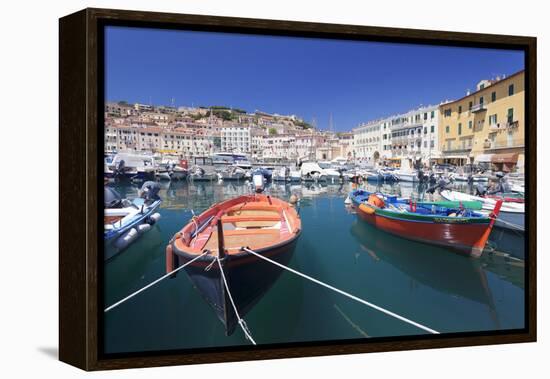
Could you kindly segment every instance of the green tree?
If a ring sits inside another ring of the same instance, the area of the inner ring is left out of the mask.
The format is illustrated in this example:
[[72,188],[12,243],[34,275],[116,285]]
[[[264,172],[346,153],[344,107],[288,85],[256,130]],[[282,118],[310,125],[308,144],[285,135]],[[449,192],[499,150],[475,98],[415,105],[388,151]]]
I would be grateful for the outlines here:
[[277,135],[277,130],[274,128],[269,128],[269,135]]
[[307,129],[312,128],[312,125],[304,121],[295,121],[294,123],[295,125],[300,127],[304,129]]

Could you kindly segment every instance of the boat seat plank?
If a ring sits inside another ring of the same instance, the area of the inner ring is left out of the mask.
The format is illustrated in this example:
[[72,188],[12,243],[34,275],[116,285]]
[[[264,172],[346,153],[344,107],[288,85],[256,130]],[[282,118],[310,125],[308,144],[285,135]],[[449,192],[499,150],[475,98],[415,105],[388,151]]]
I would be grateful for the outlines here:
[[280,215],[276,214],[271,215],[271,214],[267,215],[248,215],[230,216],[226,216],[222,217],[222,222],[225,223],[248,222],[246,221],[280,221],[281,219]]
[[[278,230],[236,230],[232,231],[224,231],[224,243],[226,249],[237,249],[243,246],[249,246],[252,248],[256,248],[261,246],[265,246],[279,242],[280,239]],[[214,231],[211,235],[204,248],[213,251],[217,251],[218,245],[217,231]]]
[[275,211],[275,212],[281,209],[281,208],[274,205],[271,205],[263,203],[245,203],[247,204],[242,204],[236,205],[228,209],[227,212],[228,213],[239,211],[251,211],[255,210],[260,211]]

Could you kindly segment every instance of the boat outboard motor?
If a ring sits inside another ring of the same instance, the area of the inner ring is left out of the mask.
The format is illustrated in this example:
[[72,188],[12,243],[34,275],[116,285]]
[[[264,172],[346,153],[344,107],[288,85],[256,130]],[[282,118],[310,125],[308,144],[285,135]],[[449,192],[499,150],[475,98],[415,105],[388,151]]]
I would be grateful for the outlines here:
[[252,180],[255,192],[258,193],[259,193],[263,192],[264,188],[264,177],[261,172],[255,172],[253,175]]
[[435,174],[432,172],[431,171],[428,177],[428,182],[433,185],[434,184],[437,182]]
[[113,171],[114,176],[116,177],[123,174],[125,170],[125,162],[122,158],[115,167]]
[[476,196],[484,196],[487,192],[487,188],[481,184],[479,184],[475,186]]
[[139,192],[140,197],[144,199],[146,204],[149,204],[157,200],[161,200],[158,194],[160,190],[160,185],[156,182],[150,181],[146,181],[142,186]]
[[104,208],[119,208],[123,207],[123,200],[121,195],[114,189],[110,187],[106,186],[104,188]]
[[443,177],[440,177],[439,181],[434,185],[433,185],[426,190],[427,193],[433,194],[437,189],[442,190],[450,189],[448,187],[451,182],[447,180]]

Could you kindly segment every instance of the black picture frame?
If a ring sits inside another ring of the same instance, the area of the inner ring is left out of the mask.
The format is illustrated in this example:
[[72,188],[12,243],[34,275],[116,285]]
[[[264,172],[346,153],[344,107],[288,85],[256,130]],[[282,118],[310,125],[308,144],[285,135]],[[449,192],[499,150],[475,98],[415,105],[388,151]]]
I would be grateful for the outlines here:
[[[536,79],[536,38],[530,37],[360,26],[221,17],[105,9],[86,9],[59,19],[59,86],[60,90],[59,107],[60,120],[59,177],[60,248],[59,257],[59,360],[86,370],[98,370],[188,364],[404,350],[526,342],[536,341]],[[108,25],[269,35],[310,37],[333,39],[411,43],[425,45],[467,46],[519,50],[525,52],[526,198],[527,205],[526,218],[527,223],[525,269],[526,328],[519,330],[451,334],[350,341],[339,341],[215,349],[117,355],[106,355],[101,353],[102,307],[102,245],[101,234],[103,149],[103,58],[104,28]]]

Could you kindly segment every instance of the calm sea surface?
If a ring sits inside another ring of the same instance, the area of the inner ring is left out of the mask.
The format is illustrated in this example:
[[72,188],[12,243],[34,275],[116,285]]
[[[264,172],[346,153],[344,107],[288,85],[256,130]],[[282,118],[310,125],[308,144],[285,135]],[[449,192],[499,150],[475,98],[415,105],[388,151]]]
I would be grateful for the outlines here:
[[[484,253],[480,259],[472,259],[435,247],[398,238],[377,230],[361,221],[343,203],[352,185],[285,185],[271,184],[268,193],[286,200],[294,193],[299,196],[303,231],[289,266],[359,297],[443,333],[524,328],[524,263],[503,253],[505,247],[495,231],[491,237],[491,246],[496,251]],[[265,344],[421,334],[425,332],[287,272],[283,272],[259,302],[244,317],[257,344]],[[239,327],[231,336],[226,336],[224,327],[182,270],[175,279],[166,279],[104,315],[104,349],[106,353],[116,353],[230,346],[249,344]],[[122,253],[105,263],[104,290],[105,308],[165,274],[165,248],[169,239],[189,221],[193,211],[198,214],[216,202],[250,192],[250,188],[243,183],[162,183],[161,221]],[[406,196],[422,196],[422,191],[410,184],[398,184],[394,186],[383,186],[381,190]],[[123,196],[132,197],[137,195],[138,186],[112,184]],[[377,187],[364,185],[373,191]]]

